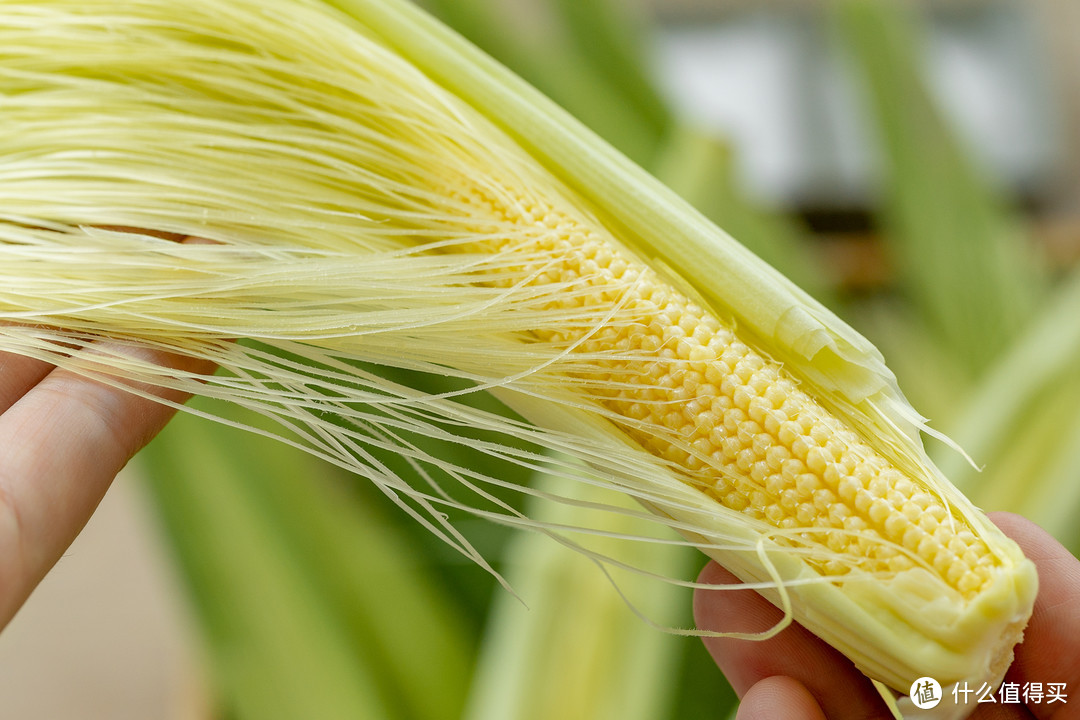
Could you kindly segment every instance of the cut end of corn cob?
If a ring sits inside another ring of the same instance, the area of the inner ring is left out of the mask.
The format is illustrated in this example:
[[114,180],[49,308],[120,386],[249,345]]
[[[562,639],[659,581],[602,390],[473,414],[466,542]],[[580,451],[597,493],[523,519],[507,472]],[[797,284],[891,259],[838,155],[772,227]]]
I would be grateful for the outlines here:
[[[914,416],[874,363],[841,362],[838,347],[865,348],[855,335],[754,265],[719,231],[700,228],[691,209],[664,200],[675,225],[639,220],[619,210],[666,195],[644,178],[610,202],[581,193],[582,178],[552,173],[477,107],[445,89],[379,38],[418,33],[417,63],[458,46],[405,2],[349,0],[353,20],[306,0],[189,0],[182,9],[164,0],[41,0],[0,9],[0,82],[9,122],[0,137],[0,321],[33,322],[35,327],[0,325],[0,347],[93,373],[227,398],[280,419],[301,445],[415,502],[409,509],[454,544],[461,540],[442,516],[446,506],[522,525],[534,525],[477,486],[508,484],[422,450],[417,435],[468,445],[461,427],[480,427],[572,454],[593,468],[586,480],[622,489],[849,657],[867,674],[902,692],[924,674],[948,683],[998,681],[1031,611],[1037,586],[1034,568],[1015,545],[942,478],[899,418]],[[219,378],[172,377],[130,359],[104,370],[74,350],[106,334],[211,359],[226,370]],[[371,364],[446,375],[490,389],[537,426],[533,429],[453,401],[460,392],[432,393],[395,384],[366,369]],[[669,269],[661,234],[680,232],[679,253],[731,259],[724,278]],[[604,164],[603,144],[559,116],[537,111],[532,130],[554,144],[562,132]],[[475,97],[520,104],[521,98],[466,53],[461,61]],[[425,472],[436,467],[504,516],[455,499]],[[217,245],[183,246],[106,227],[208,237]],[[481,451],[530,469],[548,460],[488,442]],[[400,452],[421,478],[409,484],[372,453]],[[737,291],[758,284],[766,303]]]

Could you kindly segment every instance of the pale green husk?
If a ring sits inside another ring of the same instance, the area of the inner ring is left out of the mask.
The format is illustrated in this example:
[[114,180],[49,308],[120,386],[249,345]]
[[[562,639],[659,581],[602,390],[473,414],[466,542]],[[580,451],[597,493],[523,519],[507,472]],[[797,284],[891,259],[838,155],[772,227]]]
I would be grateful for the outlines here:
[[[0,324],[0,349],[44,359],[123,387],[137,381],[229,400],[278,420],[281,438],[371,479],[412,515],[475,561],[485,563],[446,515],[458,511],[562,535],[564,528],[528,516],[504,496],[517,492],[553,502],[576,502],[517,481],[533,470],[623,490],[652,512],[608,506],[607,513],[648,517],[678,530],[848,655],[866,672],[903,692],[914,678],[929,674],[944,682],[998,679],[1034,599],[1034,566],[929,464],[918,437],[924,422],[905,401],[877,351],[867,341],[627,160],[489,59],[405,1],[339,0],[346,16],[312,0],[48,1],[0,4]],[[687,471],[664,463],[629,441],[581,391],[595,358],[529,335],[536,329],[621,323],[620,306],[568,314],[547,308],[553,294],[576,291],[568,285],[493,287],[480,281],[516,276],[521,259],[452,249],[515,227],[475,229],[449,192],[460,185],[479,187],[508,203],[548,202],[605,229],[680,288],[738,326],[745,339],[781,362],[816,396],[912,478],[932,489],[989,544],[1003,566],[997,585],[968,602],[950,594],[947,584],[921,568],[884,579],[854,572],[843,584],[821,578],[781,537],[795,538],[724,508],[688,484]],[[215,378],[172,372],[127,352],[135,344],[210,359],[223,369]],[[501,460],[515,471],[495,478],[455,458],[464,445]],[[471,396],[489,388],[529,423],[481,408]],[[205,238],[217,244],[182,244],[138,230]],[[384,459],[391,452],[413,469],[404,475]],[[586,464],[556,460],[536,448],[554,449]]]

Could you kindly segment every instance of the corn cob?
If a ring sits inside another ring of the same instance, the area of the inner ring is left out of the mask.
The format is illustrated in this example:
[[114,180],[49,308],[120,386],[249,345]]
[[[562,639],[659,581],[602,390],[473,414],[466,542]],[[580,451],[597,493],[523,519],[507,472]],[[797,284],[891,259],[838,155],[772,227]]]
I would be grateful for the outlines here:
[[[967,600],[990,584],[992,572],[1002,564],[968,527],[956,527],[945,502],[904,476],[800,388],[778,364],[740,342],[735,331],[682,294],[596,228],[551,207],[500,206],[474,195],[462,203],[480,227],[494,219],[514,225],[516,233],[477,245],[475,251],[521,253],[541,259],[520,268],[528,283],[582,286],[588,291],[561,294],[552,301],[552,309],[575,309],[587,303],[627,308],[621,324],[598,328],[582,327],[536,333],[542,341],[571,345],[579,352],[597,356],[616,351],[638,357],[601,361],[596,385],[614,387],[591,392],[626,434],[654,454],[691,474],[695,485],[724,506],[779,529],[800,531],[798,539],[822,552],[810,560],[823,575],[842,575],[854,567],[873,573],[901,572],[917,565],[930,568]],[[501,285],[523,282],[516,277],[504,277]]]
[[[946,598],[976,615],[1017,592],[1032,601],[1033,573],[996,534],[959,518],[946,489],[902,472],[800,386],[780,364],[741,340],[733,327],[697,304],[600,228],[564,208],[488,199],[476,191],[446,193],[462,199],[456,211],[473,219],[482,235],[496,237],[462,249],[488,253],[521,254],[533,260],[497,282],[501,285],[556,283],[565,290],[551,300],[551,310],[580,312],[585,305],[624,308],[617,323],[598,328],[587,325],[537,332],[538,338],[596,358],[586,391],[628,437],[673,467],[683,481],[726,508],[776,530],[765,531],[777,544],[799,548],[799,558],[817,577],[840,581],[853,570],[901,588],[910,580],[913,595],[934,594],[920,609],[931,622],[932,607]],[[982,650],[986,676],[1003,675],[1026,622],[1024,611],[1005,615],[986,638],[1001,648]],[[895,663],[890,668],[870,653],[859,660],[869,673],[902,688]],[[952,641],[962,643],[968,621],[950,611],[942,621],[966,627],[959,632],[952,628]],[[914,681],[927,657],[916,654],[910,672]],[[730,565],[731,557],[719,552],[717,558]]]
[[[304,0],[192,2],[179,11],[163,0],[48,2],[0,7],[0,72],[13,128],[0,138],[2,237],[0,320],[33,320],[37,328],[0,327],[0,349],[34,355],[122,383],[137,379],[225,397],[282,417],[310,449],[413,499],[434,518],[443,504],[471,509],[443,493],[412,488],[369,456],[364,445],[398,450],[417,463],[440,467],[486,501],[473,471],[424,454],[406,433],[453,437],[447,426],[479,424],[576,454],[595,468],[590,480],[620,487],[853,659],[864,671],[903,693],[917,676],[932,675],[944,683],[1000,680],[1031,609],[1036,585],[1033,565],[930,466],[916,438],[920,426],[868,344],[569,121],[502,75],[404,2],[342,2],[360,23]],[[379,379],[355,366],[356,360],[444,373],[489,387],[540,429],[532,430]],[[229,379],[175,377],[120,357],[110,369],[74,351],[102,334],[209,357],[233,373]],[[92,229],[94,225],[206,236],[219,246],[173,246],[149,236]],[[230,342],[240,335],[308,359],[325,377]],[[531,465],[534,457],[488,446],[485,451]],[[144,58],[157,52],[175,61],[149,66]],[[324,420],[321,411],[345,418],[347,428]],[[531,524],[511,511],[502,521]]]

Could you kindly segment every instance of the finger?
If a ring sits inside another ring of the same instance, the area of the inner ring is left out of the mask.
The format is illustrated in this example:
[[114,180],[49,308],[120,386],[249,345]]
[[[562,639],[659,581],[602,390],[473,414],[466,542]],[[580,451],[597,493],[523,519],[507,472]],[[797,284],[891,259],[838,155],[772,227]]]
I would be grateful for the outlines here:
[[779,718],[794,720],[826,720],[826,716],[812,694],[800,683],[790,677],[780,676],[774,676],[764,679],[752,686],[742,698],[736,716],[736,720],[775,720]]
[[[4,412],[48,374],[54,366],[44,361],[9,352],[0,352],[0,413]],[[106,229],[130,232],[138,232],[184,244],[206,244],[212,241],[200,238],[173,233],[159,232],[119,226],[106,226]]]
[[[5,624],[80,531],[120,469],[170,418],[175,410],[163,404],[58,368],[49,373],[0,417],[0,567],[0,628]],[[211,372],[207,363],[139,349],[149,359],[186,371]],[[187,399],[177,392],[161,391],[159,397],[178,402]]]
[[[706,647],[741,699],[762,679],[774,676],[788,676],[805,687],[828,718],[835,720],[847,718],[889,717],[889,711],[873,686],[845,657],[799,625],[793,624],[769,640],[757,641],[720,638],[704,638]],[[775,626],[783,617],[782,612],[755,592],[748,590],[701,590],[695,592],[694,613],[698,629],[722,632],[761,632]],[[715,563],[709,563],[702,573],[698,582],[713,585],[727,585],[739,583],[735,577]]]
[[1009,513],[991,513],[990,518],[1019,544],[1025,554],[1037,567],[1040,585],[1032,617],[1025,631],[1024,641],[1015,649],[1015,660],[1005,680],[1015,682],[1022,688],[1032,683],[1040,683],[1045,693],[1048,683],[1064,683],[1067,703],[1044,701],[1030,704],[1031,711],[1038,718],[1059,720],[1075,712],[1074,699],[1067,696],[1067,692],[1080,688],[1080,651],[1077,646],[1080,635],[1080,562],[1056,540],[1041,528],[1023,517]]
[[8,352],[0,352],[0,414],[6,411],[22,396],[50,372],[53,366],[45,362]]

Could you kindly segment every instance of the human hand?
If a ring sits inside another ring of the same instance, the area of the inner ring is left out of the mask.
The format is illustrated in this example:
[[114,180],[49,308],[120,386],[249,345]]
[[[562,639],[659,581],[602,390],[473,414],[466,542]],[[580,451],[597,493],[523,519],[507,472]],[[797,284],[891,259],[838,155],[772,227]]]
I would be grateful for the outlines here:
[[[0,352],[0,628],[7,624],[47,572],[80,532],[113,480],[129,459],[163,427],[174,411],[167,406],[30,358]],[[189,360],[155,353],[153,360],[185,370],[207,370]],[[175,401],[186,400],[177,393],[159,392],[160,397]]]
[[[171,407],[28,357],[0,352],[0,628],[4,627],[85,525],[116,475],[136,452],[161,430],[174,412]],[[183,371],[212,373],[209,363],[143,349],[144,358]],[[173,403],[188,399],[178,392],[140,388]],[[158,236],[180,242],[206,242],[198,239],[154,232]],[[117,352],[133,353],[129,347]]]
[[[758,642],[706,637],[708,650],[741,699],[737,720],[837,720],[893,717],[872,685],[846,658],[795,623],[771,639]],[[1007,513],[992,513],[991,519],[1017,542],[1038,568],[1040,586],[1032,617],[1005,680],[1024,687],[1026,683],[1065,683],[1066,691],[1080,687],[1080,562],[1046,532],[1023,517]],[[720,591],[698,590],[695,596],[695,619],[700,630],[760,632],[778,623],[782,612],[752,591]],[[1034,718],[1060,720],[1080,717],[1080,710],[1069,697],[1065,703],[1002,704],[976,703],[972,696],[973,720]],[[706,565],[699,580],[708,584],[730,584],[738,581],[714,562]]]

